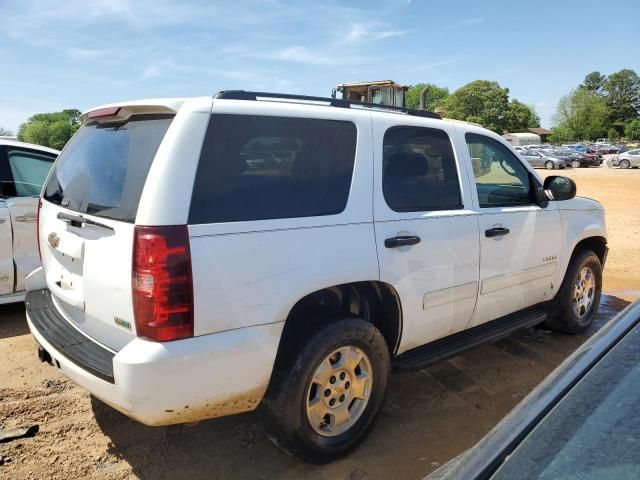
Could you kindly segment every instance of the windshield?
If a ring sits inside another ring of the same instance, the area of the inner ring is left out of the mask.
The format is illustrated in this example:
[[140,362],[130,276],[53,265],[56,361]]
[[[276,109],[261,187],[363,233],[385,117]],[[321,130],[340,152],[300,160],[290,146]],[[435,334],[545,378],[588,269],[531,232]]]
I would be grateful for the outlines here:
[[143,187],[150,167],[157,150],[174,116],[139,115],[122,122],[115,123],[89,124],[80,129],[71,140],[53,167],[44,192],[44,198],[48,201],[78,212],[129,222],[134,221]]
[[523,479],[640,479],[640,394],[640,327],[636,327],[590,372],[532,432],[501,467],[493,478],[498,479],[514,478]]

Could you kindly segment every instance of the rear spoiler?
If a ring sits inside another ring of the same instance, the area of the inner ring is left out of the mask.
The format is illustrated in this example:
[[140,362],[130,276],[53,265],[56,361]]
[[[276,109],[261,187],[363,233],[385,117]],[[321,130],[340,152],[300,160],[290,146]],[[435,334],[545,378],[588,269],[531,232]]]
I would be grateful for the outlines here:
[[84,124],[90,121],[104,122],[123,121],[134,115],[163,114],[176,114],[184,102],[177,99],[173,100],[169,99],[160,103],[132,103],[114,104],[97,107],[86,112],[81,115],[80,121]]

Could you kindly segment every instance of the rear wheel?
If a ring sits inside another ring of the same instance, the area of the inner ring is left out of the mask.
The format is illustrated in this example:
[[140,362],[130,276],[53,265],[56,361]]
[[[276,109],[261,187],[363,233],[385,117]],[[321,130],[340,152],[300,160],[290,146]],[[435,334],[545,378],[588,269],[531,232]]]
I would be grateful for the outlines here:
[[385,340],[379,330],[369,322],[357,317],[345,317],[326,324],[290,351],[286,358],[279,361],[267,393],[260,408],[260,412],[268,434],[274,443],[289,453],[312,463],[327,463],[344,455],[356,447],[364,437],[381,407],[389,374],[390,356]]
[[551,329],[565,333],[576,334],[584,332],[593,322],[600,302],[602,283],[602,268],[599,258],[591,250],[582,250],[573,257],[570,263],[561,286],[556,296],[550,305],[550,317],[545,321],[545,325]]
[[581,166],[581,165],[580,161],[576,160],[573,161],[572,160],[570,164],[572,168],[580,168]]
[[625,169],[631,168],[630,167],[630,161],[626,159],[624,159],[619,162],[619,167]]
[[554,163],[550,160],[545,163],[545,168],[550,170],[554,169]]

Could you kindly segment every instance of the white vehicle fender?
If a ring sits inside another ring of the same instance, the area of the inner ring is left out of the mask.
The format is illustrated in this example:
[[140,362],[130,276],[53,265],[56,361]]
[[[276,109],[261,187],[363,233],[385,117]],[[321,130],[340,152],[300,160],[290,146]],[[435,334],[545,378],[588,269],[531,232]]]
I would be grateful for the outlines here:
[[606,243],[607,235],[604,215],[604,211],[600,209],[567,209],[563,208],[560,210],[562,221],[563,241],[564,245],[560,271],[558,273],[558,285],[562,282],[573,254],[579,243],[589,238],[603,238]]

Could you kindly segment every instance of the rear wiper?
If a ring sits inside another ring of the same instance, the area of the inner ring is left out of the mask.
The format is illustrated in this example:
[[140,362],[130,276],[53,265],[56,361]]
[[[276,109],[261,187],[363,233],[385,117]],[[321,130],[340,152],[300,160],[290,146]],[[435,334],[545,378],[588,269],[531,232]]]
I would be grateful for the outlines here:
[[106,224],[100,223],[84,217],[80,215],[73,215],[61,212],[57,213],[57,218],[75,227],[81,227],[82,224],[97,226],[103,228],[113,231],[115,230]]

